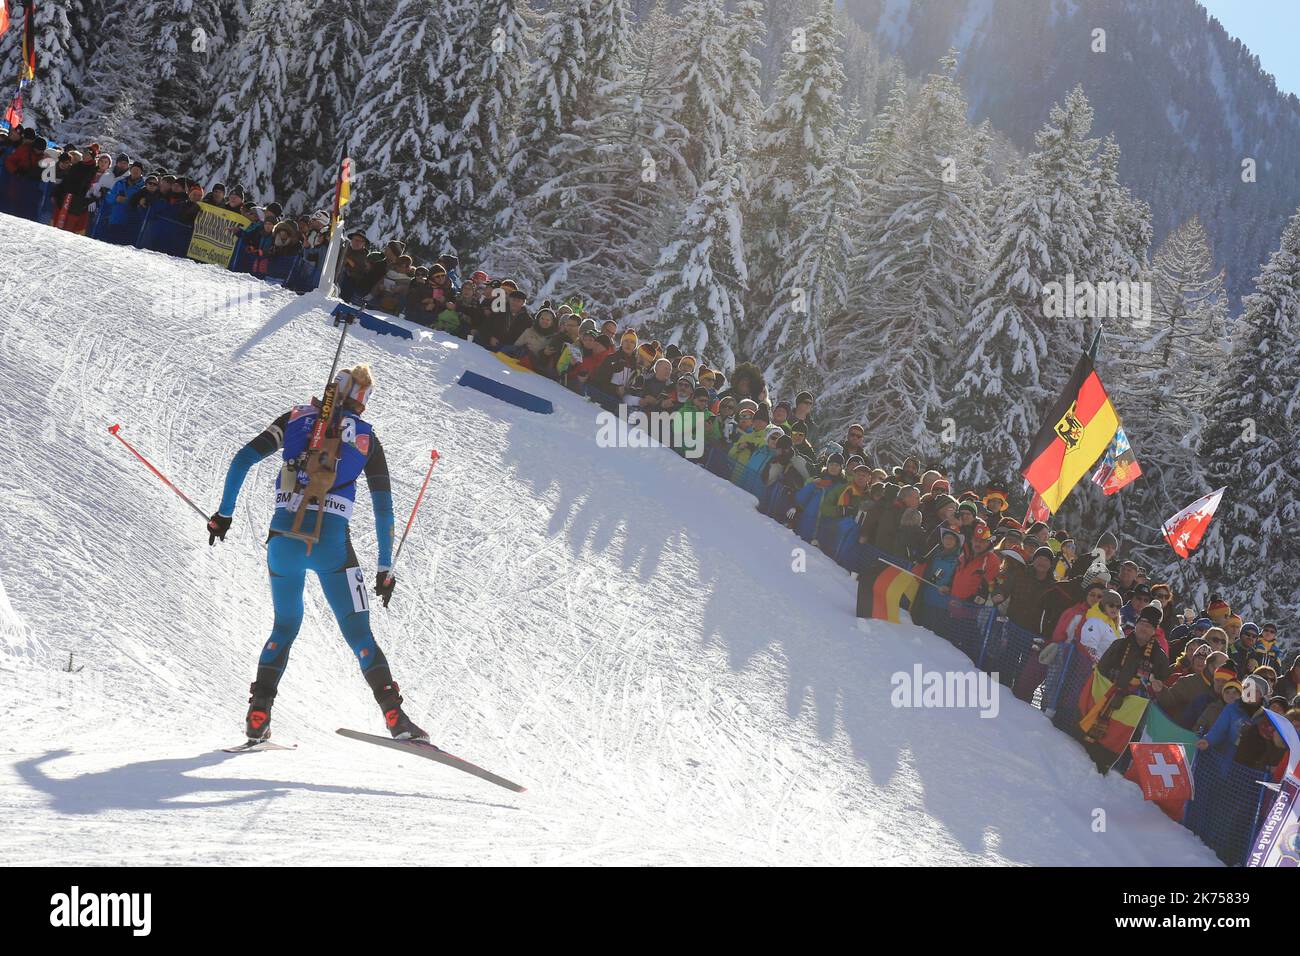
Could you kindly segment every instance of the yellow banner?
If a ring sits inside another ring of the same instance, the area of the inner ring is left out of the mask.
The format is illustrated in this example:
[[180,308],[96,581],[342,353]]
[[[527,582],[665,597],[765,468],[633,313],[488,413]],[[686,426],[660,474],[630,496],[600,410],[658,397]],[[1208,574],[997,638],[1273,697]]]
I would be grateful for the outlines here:
[[200,210],[195,220],[193,234],[186,256],[196,261],[228,267],[238,238],[236,233],[250,224],[251,220],[236,212],[206,203],[199,203]]

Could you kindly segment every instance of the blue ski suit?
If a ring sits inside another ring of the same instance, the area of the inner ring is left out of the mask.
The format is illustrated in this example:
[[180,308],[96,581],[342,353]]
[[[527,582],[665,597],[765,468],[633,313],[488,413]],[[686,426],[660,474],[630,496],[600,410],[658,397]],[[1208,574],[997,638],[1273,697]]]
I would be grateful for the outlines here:
[[[349,411],[340,419],[341,448],[335,484],[326,497],[321,536],[308,555],[306,542],[281,534],[291,529],[295,515],[290,509],[294,480],[293,462],[305,450],[320,409],[306,404],[283,414],[237,453],[228,470],[219,514],[231,516],[240,490],[250,468],[279,449],[284,463],[276,480],[276,505],[266,545],[275,621],[259,660],[258,683],[269,682],[272,693],[281,676],[304,615],[303,595],[307,570],[315,572],[335,617],[369,684],[376,687],[392,682],[386,658],[374,640],[369,621],[370,596],[364,572],[360,567],[350,542],[349,523],[355,500],[357,478],[365,474],[375,516],[379,557],[377,571],[387,571],[391,565],[394,524],[390,482],[383,448],[369,423]],[[309,506],[302,527],[314,528],[316,506]]]

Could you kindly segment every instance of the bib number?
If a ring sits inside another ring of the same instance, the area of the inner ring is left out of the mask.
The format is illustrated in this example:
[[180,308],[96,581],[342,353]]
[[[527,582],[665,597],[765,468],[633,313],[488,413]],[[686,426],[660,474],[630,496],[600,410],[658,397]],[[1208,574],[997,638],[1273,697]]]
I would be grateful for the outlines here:
[[355,567],[349,572],[350,588],[354,610],[357,614],[369,610],[369,594],[366,584],[364,572],[360,567]]

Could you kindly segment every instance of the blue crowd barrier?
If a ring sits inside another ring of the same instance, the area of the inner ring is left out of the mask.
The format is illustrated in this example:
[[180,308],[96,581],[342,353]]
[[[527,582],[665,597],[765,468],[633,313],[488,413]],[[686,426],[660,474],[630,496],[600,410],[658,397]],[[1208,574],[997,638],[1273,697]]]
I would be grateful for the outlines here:
[[976,666],[991,673],[998,673],[1002,683],[1012,686],[1021,673],[1036,641],[1043,641],[1041,635],[1027,630],[1008,620],[999,620],[999,626],[990,629]]
[[182,258],[187,255],[193,232],[193,226],[179,221],[172,216],[169,208],[161,208],[156,204],[148,207],[144,217],[136,243],[139,248],[160,252],[175,257]]
[[769,462],[772,456],[771,452],[766,446],[754,450],[740,472],[739,477],[735,479],[735,483],[756,497],[761,499],[766,487],[762,479],[763,470]]
[[712,445],[706,448],[704,459],[704,467],[714,474],[730,481],[734,462],[729,455],[726,446]]
[[47,208],[52,188],[51,184],[35,179],[10,174],[0,166],[0,210],[12,216],[40,222]]
[[796,493],[796,502],[801,509],[796,521],[795,532],[805,541],[810,542],[816,537],[820,506],[826,489],[813,487],[806,497],[801,498],[799,492]]
[[475,389],[498,399],[536,413],[549,414],[553,412],[553,404],[549,401],[514,387],[466,369],[458,381],[459,385]]
[[987,645],[990,635],[997,623],[996,611],[991,607],[953,599],[948,602],[948,617],[937,622],[938,628],[937,632],[961,651],[973,662],[978,660]]
[[1262,813],[1266,811],[1273,793],[1260,784],[1271,780],[1268,771],[1256,770],[1235,762],[1232,758],[1209,749],[1197,752],[1193,767],[1194,797],[1187,805],[1182,823],[1191,830],[1229,866],[1243,865],[1251,848]]

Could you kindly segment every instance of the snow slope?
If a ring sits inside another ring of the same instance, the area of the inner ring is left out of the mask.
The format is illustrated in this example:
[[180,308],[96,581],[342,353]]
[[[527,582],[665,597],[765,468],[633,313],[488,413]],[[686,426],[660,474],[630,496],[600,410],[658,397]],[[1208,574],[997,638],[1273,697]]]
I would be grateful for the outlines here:
[[[852,581],[816,552],[794,572],[797,539],[754,512],[751,498],[661,449],[598,449],[594,407],[531,375],[512,380],[555,401],[555,415],[535,416],[454,384],[462,369],[508,378],[503,365],[477,348],[431,332],[415,343],[358,333],[344,359],[374,364],[378,386],[370,414],[388,449],[399,521],[411,504],[432,446],[442,453],[422,516],[406,546],[393,606],[371,616],[413,714],[446,747],[529,786],[520,796],[451,770],[337,737],[339,725],[382,733],[380,715],[310,578],[307,615],[276,705],[277,738],[301,743],[300,750],[233,756],[212,751],[237,742],[256,656],[271,623],[262,552],[274,466],[266,461],[249,476],[227,543],[209,549],[201,522],[107,434],[112,423],[205,508],[214,505],[229,457],[279,412],[319,390],[336,341],[322,304],[214,269],[0,218],[1,497],[0,584],[8,598],[0,662],[0,863],[120,863],[1119,864],[1215,864],[1214,856],[1119,779],[1101,779],[1078,747],[1006,693],[993,720],[969,710],[894,709],[889,678],[895,671],[967,669],[965,657],[917,627],[854,622]],[[359,555],[373,569],[373,525],[364,493],[353,526]],[[1094,808],[1106,810],[1106,831],[1094,832]]]

